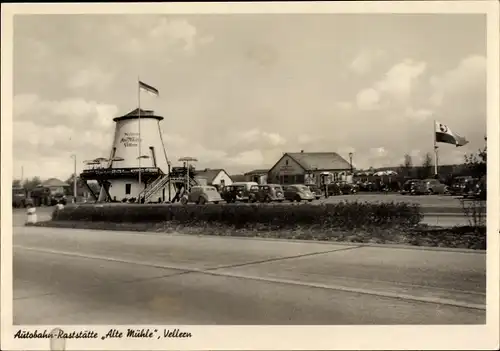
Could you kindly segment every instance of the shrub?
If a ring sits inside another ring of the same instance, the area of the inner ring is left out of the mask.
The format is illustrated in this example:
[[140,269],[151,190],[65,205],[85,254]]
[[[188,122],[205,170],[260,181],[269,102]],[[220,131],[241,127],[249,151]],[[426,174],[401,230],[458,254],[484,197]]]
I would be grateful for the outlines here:
[[460,200],[463,212],[469,223],[470,227],[474,228],[475,232],[481,230],[486,227],[486,202],[479,199],[462,199]]
[[356,229],[370,230],[376,228],[410,228],[418,225],[423,216],[419,205],[403,203],[373,203],[356,201],[317,205],[311,204],[292,205],[288,204],[230,204],[188,205],[184,206],[167,204],[128,204],[68,206],[61,210],[54,211],[52,219],[56,221],[82,221],[124,223],[149,223],[174,222],[182,225],[193,226],[219,225],[237,228],[275,230],[301,228],[312,228],[316,230],[335,229],[351,230]]

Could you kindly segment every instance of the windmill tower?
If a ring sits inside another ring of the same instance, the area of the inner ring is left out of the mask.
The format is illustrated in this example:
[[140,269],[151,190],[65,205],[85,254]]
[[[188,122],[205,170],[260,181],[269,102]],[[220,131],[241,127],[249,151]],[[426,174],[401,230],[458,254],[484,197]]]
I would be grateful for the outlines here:
[[[100,166],[84,170],[81,175],[82,180],[96,180],[101,187],[98,195],[94,194],[98,201],[122,201],[133,199],[144,198],[146,193],[149,198],[155,201],[168,199],[172,189],[168,189],[168,175],[170,171],[170,165],[162,138],[160,123],[164,118],[155,114],[150,110],[135,109],[127,114],[113,119],[115,123],[115,130],[109,159],[100,159]],[[139,122],[141,129],[141,139],[139,143]]]

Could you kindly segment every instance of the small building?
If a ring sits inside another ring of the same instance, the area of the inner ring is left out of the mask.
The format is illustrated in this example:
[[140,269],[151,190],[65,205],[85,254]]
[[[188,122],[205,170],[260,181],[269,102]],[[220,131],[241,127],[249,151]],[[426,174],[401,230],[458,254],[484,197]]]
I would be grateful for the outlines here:
[[259,184],[266,184],[267,182],[268,174],[269,170],[267,169],[258,169],[245,173],[244,175],[246,179],[246,181],[255,182]]
[[351,171],[351,164],[335,152],[301,152],[297,153],[285,153],[272,168],[268,172],[268,183],[291,184],[319,184],[320,180],[320,173],[325,172],[333,173],[333,181],[346,180],[350,179],[343,177]]
[[234,182],[224,169],[205,169],[203,170],[197,170],[195,179],[201,184],[205,183],[207,185],[211,185],[219,188],[225,186],[230,185]]
[[70,188],[70,184],[68,184],[56,178],[50,178],[42,183],[42,186],[49,189],[51,195],[58,194],[67,194],[67,193]]

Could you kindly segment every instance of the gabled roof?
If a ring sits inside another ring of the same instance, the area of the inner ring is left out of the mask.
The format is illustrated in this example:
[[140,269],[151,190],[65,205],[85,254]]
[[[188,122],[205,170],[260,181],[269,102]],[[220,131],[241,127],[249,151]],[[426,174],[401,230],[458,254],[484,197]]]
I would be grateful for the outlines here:
[[269,172],[269,169],[255,169],[257,170],[253,170],[244,174],[245,176],[249,175],[266,174]]
[[243,182],[247,180],[245,176],[246,175],[241,174],[238,174],[234,175],[230,175],[230,179],[231,178],[233,182]]
[[43,186],[48,187],[63,187],[70,186],[70,185],[56,178],[50,178],[42,183]]
[[197,170],[196,173],[196,178],[201,178],[206,179],[208,184],[212,183],[217,176],[221,171],[225,173],[226,173],[224,169],[205,169],[203,170]]
[[285,153],[282,157],[288,156],[298,163],[302,167],[306,170],[346,170],[350,169],[350,163],[338,154],[334,152],[300,152],[296,153]]

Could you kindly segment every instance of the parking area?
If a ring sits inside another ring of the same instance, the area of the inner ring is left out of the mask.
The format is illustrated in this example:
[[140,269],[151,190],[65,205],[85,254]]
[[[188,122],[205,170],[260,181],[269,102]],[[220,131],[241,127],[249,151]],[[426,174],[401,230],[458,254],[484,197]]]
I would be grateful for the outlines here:
[[427,207],[457,208],[461,208],[461,203],[458,197],[447,195],[402,195],[398,193],[377,194],[364,193],[349,195],[332,196],[326,199],[324,198],[317,202],[330,203],[336,203],[346,201],[352,201],[385,202],[403,202],[419,204],[424,207],[429,208]]

